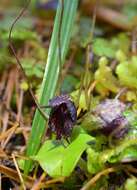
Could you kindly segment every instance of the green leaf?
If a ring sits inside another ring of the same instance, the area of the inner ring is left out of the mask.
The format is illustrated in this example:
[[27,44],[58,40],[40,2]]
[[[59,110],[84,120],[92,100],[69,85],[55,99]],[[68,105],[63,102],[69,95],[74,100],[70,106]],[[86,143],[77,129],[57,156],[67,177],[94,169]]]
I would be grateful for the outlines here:
[[137,160],[137,145],[133,146],[127,148],[122,152],[121,153],[119,156],[119,160],[123,162],[128,162]]
[[[25,29],[21,28],[23,29],[15,29],[12,33],[12,39],[15,40],[23,40],[21,41],[28,40],[38,40],[38,35],[33,31],[32,31]],[[9,36],[9,31],[5,32],[3,32],[2,35],[2,39],[4,40],[8,40]]]
[[39,61],[35,62],[37,61],[33,58],[25,58],[23,59],[22,60],[22,65],[24,69],[27,76],[30,77],[37,76],[35,77],[42,78],[43,74],[43,67],[42,62]]
[[133,150],[132,148],[137,146],[137,138],[134,138],[132,134],[130,135],[132,136],[127,135],[129,136],[123,140],[120,144],[111,149],[107,149],[101,152],[99,157],[100,161],[100,162],[105,163],[107,162],[112,163],[120,162],[123,160],[121,159],[126,159],[126,157],[135,158],[136,156],[136,150],[132,152],[134,153],[132,154],[131,148]]
[[137,89],[137,75],[136,77],[137,69],[137,56],[132,56],[129,60],[121,61],[116,68],[116,72],[121,83],[122,84],[128,87]]
[[68,75],[64,78],[63,83],[61,88],[61,92],[62,91],[66,93],[68,93],[73,90],[76,85],[78,84],[79,80],[75,77],[71,75]]
[[86,134],[80,134],[67,148],[64,153],[65,153],[64,156],[63,163],[62,172],[64,176],[69,176],[74,169],[81,156],[81,155],[85,150],[88,146],[87,142],[91,141],[95,140],[94,141],[96,140],[92,137]]
[[112,44],[108,41],[102,38],[99,38],[95,39],[95,40],[93,44],[93,51],[96,55],[100,56],[104,56],[112,58],[115,56],[115,49]]
[[128,18],[127,21],[130,22],[134,19],[132,18],[136,18],[137,14],[136,9],[137,11],[137,2],[134,1],[134,3],[130,3],[130,0],[129,2],[124,4],[123,8],[123,12],[127,17]]
[[69,176],[72,173],[80,158],[82,153],[83,153],[88,146],[87,142],[88,142],[95,139],[94,138],[86,134],[80,134],[66,149],[65,146],[61,143],[55,143],[58,141],[51,141],[53,140],[46,141],[39,151],[37,155],[32,157],[33,158],[39,162],[44,171],[46,171],[50,176],[55,177]]
[[100,38],[96,38],[93,44],[93,51],[96,55],[101,56],[105,56],[110,58],[114,58],[115,56],[115,54],[117,50],[118,49],[122,50],[124,53],[128,53],[130,45],[130,41],[128,36],[124,33],[119,33],[119,34],[111,39],[107,40],[107,39]]
[[35,158],[34,159],[38,161],[45,172],[46,171],[50,176],[54,177],[58,177],[61,176],[61,166],[63,155],[65,148],[62,144],[55,143],[55,141],[49,140],[50,141],[46,141],[40,149],[37,155],[33,157]]
[[103,163],[99,162],[99,158],[100,154],[94,150],[90,148],[88,148],[87,151],[87,166],[89,173],[94,174],[101,170],[102,168],[103,170]]
[[125,190],[136,190],[137,188],[137,182],[136,178],[131,178],[127,179],[127,180],[125,184]]
[[[14,21],[16,17],[16,16],[20,10],[20,8],[18,9],[17,7],[14,9],[10,7],[10,9],[8,9],[8,8],[4,10],[4,15],[0,22],[0,30],[7,31],[9,32],[9,30],[11,26],[11,25]],[[16,29],[21,29],[22,27],[22,31],[25,27],[26,28],[30,30],[30,28],[33,28],[33,20],[34,18],[29,15],[27,18],[27,16],[23,16],[21,20],[20,18],[20,20],[16,25]]]
[[126,118],[128,121],[130,125],[130,127],[131,125],[133,129],[137,129],[137,116],[136,112],[130,110],[126,110],[123,114]]
[[112,38],[111,42],[115,48],[115,50],[119,49],[125,53],[126,55],[129,51],[130,45],[130,41],[129,36],[125,33],[119,33],[118,35]]
[[72,97],[74,101],[75,102],[77,103],[78,96],[79,98],[79,106],[78,104],[79,108],[80,108],[84,110],[88,109],[87,108],[87,106],[85,94],[84,90],[81,91],[80,96],[80,98],[79,95],[79,90],[75,90],[77,91],[73,91],[71,94]]
[[101,57],[99,61],[99,66],[96,72],[95,73],[95,79],[97,82],[96,89],[99,93],[103,95],[103,94],[107,94],[110,91],[116,93],[119,91],[118,85],[119,86],[118,82],[116,78],[113,74],[112,70],[108,65],[108,59],[105,57]]

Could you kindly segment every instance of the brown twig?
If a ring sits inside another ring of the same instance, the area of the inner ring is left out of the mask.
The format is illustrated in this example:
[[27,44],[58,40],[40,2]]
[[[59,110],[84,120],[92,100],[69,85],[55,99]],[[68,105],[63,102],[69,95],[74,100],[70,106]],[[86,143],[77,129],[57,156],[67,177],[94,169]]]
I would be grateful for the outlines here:
[[[4,99],[6,107],[7,108],[9,109],[10,107],[10,102],[11,100],[14,87],[15,77],[16,74],[14,73],[16,72],[15,69],[12,69],[10,73],[9,72],[8,82],[7,80],[7,85],[4,96]],[[9,112],[6,111],[8,110],[5,110],[3,116],[3,125],[2,132],[5,132],[7,130],[9,117]],[[3,148],[3,143],[5,142],[1,141],[1,145]]]
[[112,168],[108,168],[102,171],[97,174],[92,178],[88,181],[90,182],[87,182],[87,184],[79,190],[86,190],[91,189],[92,186],[104,175],[108,175],[108,174],[116,171],[116,168],[110,167]]
[[37,183],[36,181],[31,189],[32,190],[39,190],[41,187],[41,183],[43,180],[44,178],[45,180],[46,174],[47,173],[43,173],[40,177],[38,181],[37,179]]
[[135,173],[137,174],[137,168],[136,168],[131,165],[126,165],[126,167],[125,168],[130,171],[130,172]]
[[[18,174],[15,170],[16,169],[12,169],[8,167],[1,165],[0,166],[0,173],[1,173],[7,176],[11,179],[15,180],[16,182],[20,183],[20,180]],[[27,188],[31,188],[34,183],[34,179],[28,176],[24,179],[26,179],[26,183],[25,183],[27,187]],[[21,175],[24,177],[25,177],[23,174]]]
[[[16,130],[19,125],[18,123],[15,123],[14,126],[4,133],[8,134],[7,138],[6,139],[3,143],[2,149],[3,148],[4,149],[11,138],[13,134],[14,134]],[[10,134],[9,132],[10,129]]]
[[137,27],[135,27],[132,32],[132,37],[131,50],[133,55],[136,55],[137,53]]
[[17,112],[16,121],[20,123],[21,126],[22,123],[22,116],[21,118],[22,114],[22,110],[23,102],[24,90],[20,88],[19,79],[19,74],[17,71],[16,80],[15,78],[16,87],[15,85],[16,97],[16,102]]
[[23,190],[27,190],[26,189],[23,178],[20,171],[16,160],[14,154],[12,154],[13,161],[15,166],[20,180]]
[[16,53],[14,46],[12,42],[12,32],[14,27],[16,23],[24,13],[26,10],[31,0],[28,0],[26,4],[22,10],[21,10],[19,14],[14,21],[11,26],[9,33],[9,44],[10,48],[12,51],[16,60],[16,61],[20,68],[24,77],[28,84],[28,88],[29,92],[33,99],[37,107],[37,108],[42,116],[43,116],[43,118],[47,120],[49,117],[41,108],[34,94],[33,93],[31,85],[28,80],[28,78],[24,70],[17,54]]
[[[134,25],[133,24],[135,23],[129,22],[127,22],[127,16],[122,14],[119,12],[111,9],[102,5],[100,5],[97,9],[97,19],[101,20],[119,29],[125,30],[127,31],[132,29]],[[94,4],[91,3],[91,0],[86,0],[88,1],[82,1],[81,7],[84,13],[90,15],[92,15],[94,8]]]
[[1,77],[0,88],[0,102],[3,101],[3,96],[5,89],[6,83],[8,76],[8,74],[6,70]]
[[24,90],[20,89],[19,100],[17,108],[18,106],[17,120],[17,122],[20,122],[22,117],[21,118],[22,114],[22,110],[23,102]]
[[0,141],[1,141],[8,137],[9,135],[13,134],[13,133],[16,129],[18,126],[18,122],[17,124],[13,124],[15,125],[11,127],[11,128],[0,134]]
[[48,185],[60,182],[64,183],[63,182],[65,181],[65,177],[59,177],[61,178],[53,179],[46,181],[46,183],[44,184]]
[[2,189],[2,183],[1,172],[0,175],[0,190]]
[[0,148],[0,158],[7,158],[7,154],[4,152],[2,148]]

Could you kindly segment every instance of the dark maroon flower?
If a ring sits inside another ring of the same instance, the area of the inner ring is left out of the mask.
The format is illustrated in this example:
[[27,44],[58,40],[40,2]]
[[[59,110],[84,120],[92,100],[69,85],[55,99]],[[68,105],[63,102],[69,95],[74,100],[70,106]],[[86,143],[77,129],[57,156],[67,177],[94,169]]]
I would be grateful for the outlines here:
[[122,138],[128,131],[128,127],[127,129],[128,123],[127,119],[123,116],[120,116],[116,118],[105,126],[106,127],[101,130],[105,133],[103,134],[109,134],[113,132],[113,136],[117,139]]
[[97,106],[95,110],[94,109],[94,114],[99,117],[100,121],[101,119],[102,127],[102,132],[106,135],[108,135],[113,132],[113,133],[116,138],[120,138],[122,137],[127,133],[128,129],[127,127],[128,123],[127,119],[124,117],[123,113],[126,108],[126,105],[117,99],[107,99]]
[[49,105],[51,108],[51,110],[48,125],[49,127],[47,131],[47,135],[50,136],[52,132],[56,134],[56,138],[59,139],[60,139],[63,137],[67,138],[70,137],[74,124],[76,123],[77,117],[76,107],[75,107],[74,103],[73,103],[68,95],[62,95],[54,98],[49,101]]

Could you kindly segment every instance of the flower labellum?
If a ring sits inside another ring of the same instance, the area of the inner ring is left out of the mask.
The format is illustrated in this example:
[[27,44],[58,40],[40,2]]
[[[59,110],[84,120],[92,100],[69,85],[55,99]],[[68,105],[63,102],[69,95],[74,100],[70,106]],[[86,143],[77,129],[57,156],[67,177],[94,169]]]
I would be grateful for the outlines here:
[[[113,132],[117,132],[113,135],[117,138],[120,138],[124,136],[124,134],[126,134],[128,130],[127,125],[128,127],[128,122],[123,113],[125,111],[126,107],[126,105],[117,99],[106,99],[106,100],[99,104],[94,111],[94,114],[100,118],[102,125],[102,132],[107,135],[111,134]],[[115,130],[117,131],[114,131]]]
[[73,127],[76,122],[77,118],[77,113],[76,108],[74,104],[68,95],[62,95],[54,98],[49,101],[49,105],[51,108],[51,110],[48,125],[49,127],[47,131],[47,135],[50,136],[52,132],[56,134],[56,139],[60,139],[63,137],[67,138],[70,137]]

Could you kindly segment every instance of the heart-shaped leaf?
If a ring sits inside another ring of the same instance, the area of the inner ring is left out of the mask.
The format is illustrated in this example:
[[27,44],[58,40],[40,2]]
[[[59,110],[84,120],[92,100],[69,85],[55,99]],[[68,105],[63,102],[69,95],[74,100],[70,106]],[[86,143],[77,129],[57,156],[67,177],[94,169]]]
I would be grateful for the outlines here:
[[50,176],[55,177],[69,176],[73,171],[82,154],[88,146],[87,142],[92,141],[95,139],[89,135],[85,134],[80,134],[72,143],[65,148],[65,147],[61,142],[55,141],[50,140],[46,141],[39,151],[37,155],[33,157],[35,161],[36,160],[37,160],[43,169],[43,170],[47,172]]

